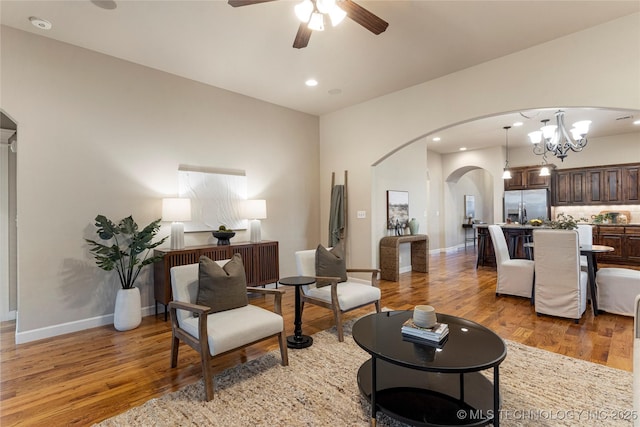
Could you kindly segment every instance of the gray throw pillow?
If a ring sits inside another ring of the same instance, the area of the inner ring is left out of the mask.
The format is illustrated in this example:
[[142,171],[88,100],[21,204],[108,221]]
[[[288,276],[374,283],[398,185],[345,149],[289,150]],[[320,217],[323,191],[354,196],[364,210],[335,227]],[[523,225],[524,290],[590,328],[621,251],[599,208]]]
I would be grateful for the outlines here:
[[[340,277],[339,283],[347,281],[346,262],[344,255],[343,243],[339,243],[329,251],[321,245],[317,246],[315,260],[315,270],[317,276],[334,277]],[[330,285],[330,282],[318,280],[315,286],[320,287]]]
[[219,266],[216,262],[205,256],[201,256],[199,260],[199,275],[198,292],[196,302],[199,305],[203,305],[211,308],[212,313],[228,310],[241,307],[248,305],[248,300],[246,286],[246,277],[241,255],[236,253],[223,267]]

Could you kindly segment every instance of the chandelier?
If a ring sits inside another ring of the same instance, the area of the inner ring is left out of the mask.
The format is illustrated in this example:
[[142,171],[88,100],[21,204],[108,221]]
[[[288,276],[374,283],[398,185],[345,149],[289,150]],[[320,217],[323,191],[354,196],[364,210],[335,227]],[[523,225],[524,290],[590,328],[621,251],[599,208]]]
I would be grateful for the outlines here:
[[340,23],[348,14],[338,6],[336,0],[305,0],[294,7],[296,15],[301,22],[306,23],[309,29],[317,31],[324,31],[324,21],[325,15],[328,15],[332,25],[334,27]]
[[560,110],[555,113],[556,121],[556,125],[548,125],[549,119],[542,120],[543,125],[539,131],[532,132],[528,134],[531,143],[534,145],[533,152],[538,155],[542,155],[546,158],[545,153],[549,152],[554,155],[562,161],[567,157],[569,150],[576,152],[582,151],[588,142],[586,136],[588,132],[591,121],[585,120],[574,123],[572,128],[568,132],[564,123],[564,111]]

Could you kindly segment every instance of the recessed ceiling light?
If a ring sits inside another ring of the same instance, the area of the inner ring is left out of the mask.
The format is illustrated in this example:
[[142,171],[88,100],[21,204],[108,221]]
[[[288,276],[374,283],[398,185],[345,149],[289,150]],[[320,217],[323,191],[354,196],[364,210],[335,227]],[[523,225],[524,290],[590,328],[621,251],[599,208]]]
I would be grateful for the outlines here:
[[310,79],[306,80],[305,84],[310,87],[313,87],[318,85],[318,81],[314,79]]
[[441,138],[439,137],[434,137],[432,140],[432,141],[437,142],[441,140]]
[[640,120],[637,120],[632,123],[635,125],[640,125]]
[[460,146],[459,151],[465,151],[468,149],[465,147],[461,147]]
[[40,29],[44,30],[48,30],[52,28],[52,24],[48,21],[43,19],[32,16],[28,18],[30,19],[28,20],[32,23],[31,24]]
[[524,123],[519,121],[514,123],[513,122],[512,126],[517,127],[524,125],[522,124]]

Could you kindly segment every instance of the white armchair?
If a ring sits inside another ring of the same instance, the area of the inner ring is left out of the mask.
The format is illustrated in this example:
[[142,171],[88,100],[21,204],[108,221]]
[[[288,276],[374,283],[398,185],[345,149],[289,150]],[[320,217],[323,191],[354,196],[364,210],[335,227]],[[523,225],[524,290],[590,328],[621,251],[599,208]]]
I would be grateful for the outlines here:
[[497,274],[496,295],[504,294],[529,298],[531,298],[532,294],[534,275],[534,261],[522,259],[511,259],[504,234],[500,226],[491,224],[488,228],[493,244],[496,259],[497,269]]
[[543,314],[574,319],[577,324],[586,309],[587,285],[588,277],[587,272],[581,270],[579,256],[580,256],[577,230],[536,230],[533,232],[535,247],[535,310],[538,315]]
[[[315,268],[316,250],[304,250],[295,252],[297,275],[315,277],[330,282],[329,286],[317,287],[315,284],[301,287],[301,302],[303,307],[306,302],[321,306],[333,310],[339,341],[344,341],[342,321],[342,313],[370,304],[374,304],[377,312],[381,311],[380,303],[381,295],[378,280],[379,269],[346,269],[348,276],[346,282],[338,282],[339,278],[335,277],[317,277]],[[366,280],[350,276],[349,273],[371,273],[371,280]]]
[[[279,341],[282,365],[288,365],[288,356],[283,318],[281,314],[281,304],[282,290],[247,287],[247,292],[275,295],[274,312],[250,304],[229,310],[211,313],[209,307],[195,304],[197,300],[199,277],[199,264],[191,264],[171,268],[170,272],[173,300],[169,305],[172,327],[171,368],[177,367],[179,345],[181,340],[200,353],[207,402],[213,398],[214,387],[211,369],[211,358],[266,339],[277,337]],[[215,261],[221,267],[229,260]]]

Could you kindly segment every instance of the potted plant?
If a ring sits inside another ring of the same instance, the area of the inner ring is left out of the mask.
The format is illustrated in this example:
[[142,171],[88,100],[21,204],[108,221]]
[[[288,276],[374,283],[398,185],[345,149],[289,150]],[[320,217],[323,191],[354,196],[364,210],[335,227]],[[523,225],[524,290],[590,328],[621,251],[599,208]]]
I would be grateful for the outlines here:
[[561,229],[570,230],[577,229],[577,225],[579,221],[587,222],[587,218],[580,218],[576,220],[572,215],[566,215],[563,213],[559,213],[556,218],[556,220],[546,221],[546,225],[553,229]]
[[165,237],[154,243],[152,241],[160,229],[160,219],[154,221],[141,230],[131,216],[121,219],[117,225],[103,215],[97,215],[95,221],[98,237],[105,243],[102,243],[89,239],[84,239],[90,244],[90,251],[94,256],[98,267],[106,271],[116,270],[121,286],[117,294],[114,315],[114,327],[121,331],[137,328],[141,321],[141,310],[140,293],[135,283],[143,267],[162,259],[162,256],[151,256],[151,250],[162,244],[169,236]]

